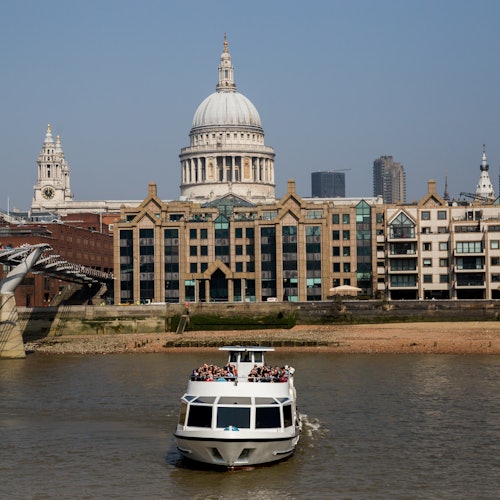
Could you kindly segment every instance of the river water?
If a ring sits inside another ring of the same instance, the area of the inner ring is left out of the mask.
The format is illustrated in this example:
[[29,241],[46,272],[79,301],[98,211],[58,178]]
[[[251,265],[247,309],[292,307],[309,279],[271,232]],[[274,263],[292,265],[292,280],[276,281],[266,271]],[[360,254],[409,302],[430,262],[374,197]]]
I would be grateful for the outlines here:
[[229,472],[187,467],[173,446],[171,436],[176,424],[179,402],[190,370],[205,361],[224,362],[224,353],[202,353],[93,355],[29,355],[25,360],[0,361],[0,499],[107,498],[269,499],[336,498],[348,499],[423,499],[500,498],[500,356],[406,355],[348,355],[274,352],[267,360],[274,364],[292,364],[296,369],[296,384],[301,412],[304,416],[302,436],[296,454],[287,461],[268,467]]

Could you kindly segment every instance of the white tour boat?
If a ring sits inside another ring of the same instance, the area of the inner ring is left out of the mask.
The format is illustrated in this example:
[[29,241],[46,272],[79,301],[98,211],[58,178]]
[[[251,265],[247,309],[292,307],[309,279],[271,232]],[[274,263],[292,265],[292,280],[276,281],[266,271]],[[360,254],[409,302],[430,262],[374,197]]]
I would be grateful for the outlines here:
[[268,347],[229,346],[219,348],[229,353],[228,363],[222,367],[206,364],[192,371],[186,392],[181,398],[181,408],[174,441],[180,453],[190,460],[227,468],[245,467],[270,463],[284,459],[293,454],[300,436],[300,419],[296,404],[296,392],[293,375],[294,369],[288,366],[275,367],[265,364],[264,354],[275,349]]

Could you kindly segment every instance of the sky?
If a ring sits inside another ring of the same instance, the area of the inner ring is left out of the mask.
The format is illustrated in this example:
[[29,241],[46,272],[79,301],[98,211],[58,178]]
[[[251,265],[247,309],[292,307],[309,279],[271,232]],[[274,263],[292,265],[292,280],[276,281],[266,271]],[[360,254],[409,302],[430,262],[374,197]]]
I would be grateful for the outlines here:
[[390,155],[405,167],[408,203],[426,195],[428,179],[436,179],[438,194],[443,194],[446,175],[450,196],[459,198],[461,192],[474,193],[479,178],[482,150],[485,143],[492,182],[498,195],[500,160],[500,2],[496,0],[342,0],[268,0],[207,2],[203,0],[8,0],[3,2],[0,23],[0,93],[2,100],[0,115],[0,208],[29,209],[37,174],[37,160],[49,122],[54,136],[59,135],[70,170],[71,187],[76,200],[141,200],[146,197],[148,183],[155,182],[161,199],[178,199],[180,192],[180,149],[189,145],[189,133],[196,108],[215,88],[225,32],[228,39],[238,90],[254,103],[262,119],[266,145],[274,148],[277,197],[285,195],[288,179],[294,179],[299,196],[311,197],[311,172],[346,169],[346,197],[373,196],[372,163],[380,155]]

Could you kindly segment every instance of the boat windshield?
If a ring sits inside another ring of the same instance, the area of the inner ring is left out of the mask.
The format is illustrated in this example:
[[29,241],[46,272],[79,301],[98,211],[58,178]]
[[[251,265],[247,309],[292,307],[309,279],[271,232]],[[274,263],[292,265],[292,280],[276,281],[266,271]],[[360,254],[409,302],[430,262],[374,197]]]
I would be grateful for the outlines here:
[[205,398],[212,399],[212,404],[208,403],[201,398],[186,403],[186,397],[182,405],[179,420],[179,425],[185,425],[192,427],[212,428],[213,424],[217,429],[225,429],[229,428],[233,430],[246,429],[265,429],[289,427],[293,424],[292,403],[287,397],[282,405],[277,399],[260,397],[254,399],[254,411],[252,411],[252,397],[228,397],[222,396],[218,398]]

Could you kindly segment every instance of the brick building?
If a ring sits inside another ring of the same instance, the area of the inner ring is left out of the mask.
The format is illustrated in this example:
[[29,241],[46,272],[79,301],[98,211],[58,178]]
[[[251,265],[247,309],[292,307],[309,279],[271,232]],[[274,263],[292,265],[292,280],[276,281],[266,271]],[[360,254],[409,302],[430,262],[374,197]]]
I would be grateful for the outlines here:
[[[113,272],[113,239],[111,235],[92,230],[63,223],[25,224],[16,225],[0,221],[0,248],[16,247],[25,244],[47,243],[53,248],[52,253],[59,255],[64,260],[93,268],[105,272]],[[70,300],[71,292],[78,290],[75,284],[70,285],[64,281],[39,274],[29,273],[21,284],[17,288],[15,292],[17,306],[47,306],[53,304],[56,298],[63,294]],[[0,280],[4,277],[9,270],[7,266],[0,265]],[[85,217],[87,223],[93,227],[97,222],[91,217]],[[82,292],[79,297],[83,301],[88,298],[88,293]],[[83,220],[83,216],[79,220]]]

